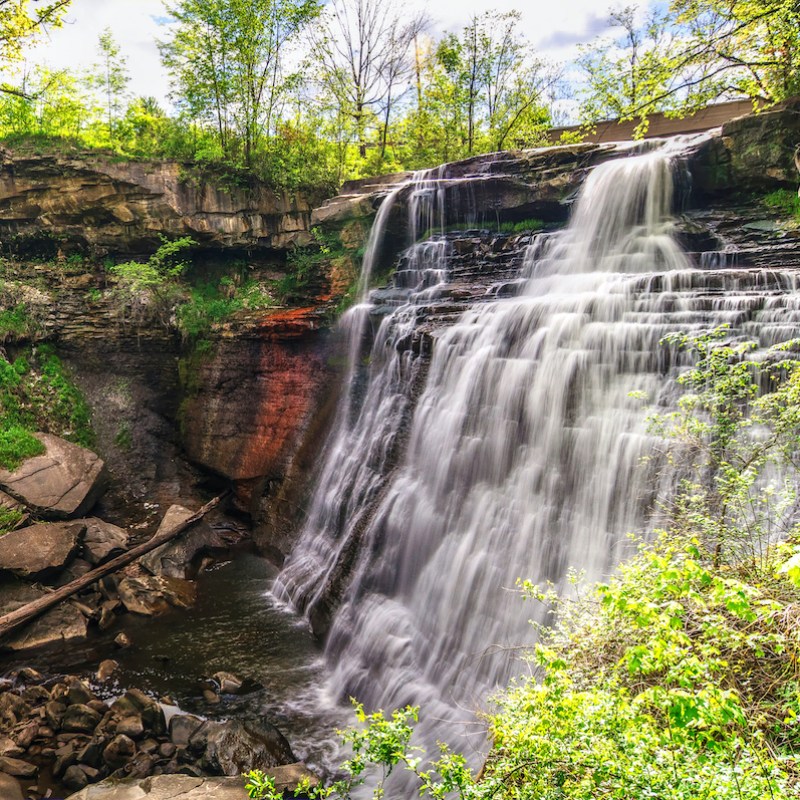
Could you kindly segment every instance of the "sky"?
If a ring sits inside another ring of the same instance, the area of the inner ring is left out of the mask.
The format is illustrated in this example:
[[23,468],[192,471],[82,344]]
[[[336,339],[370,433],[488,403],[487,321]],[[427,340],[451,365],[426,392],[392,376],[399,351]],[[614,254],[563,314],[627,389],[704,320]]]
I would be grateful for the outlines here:
[[[164,35],[167,13],[162,0],[73,0],[63,28],[52,31],[31,56],[31,60],[56,68],[72,68],[89,67],[97,58],[97,40],[103,30],[109,26],[127,59],[132,79],[129,89],[133,95],[154,96],[166,104],[168,89],[167,78],[161,67],[155,39]],[[437,30],[459,31],[467,22],[471,15],[492,9],[501,12],[517,8],[522,14],[522,31],[538,50],[539,54],[555,61],[567,63],[574,57],[576,43],[587,41],[606,30],[606,6],[593,0],[452,0],[438,0],[434,3],[423,0],[403,0],[402,6],[410,11],[425,10],[433,20]]]

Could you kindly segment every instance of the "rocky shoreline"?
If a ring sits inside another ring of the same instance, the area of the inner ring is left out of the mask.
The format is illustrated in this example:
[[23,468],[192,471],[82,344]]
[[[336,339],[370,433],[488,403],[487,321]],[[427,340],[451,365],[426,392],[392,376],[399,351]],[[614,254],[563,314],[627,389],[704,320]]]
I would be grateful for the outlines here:
[[[169,698],[156,699],[137,689],[120,690],[113,678],[116,662],[103,661],[90,681],[75,675],[47,676],[30,667],[14,671],[0,681],[0,794],[4,799],[45,797],[76,791],[105,780],[115,783],[162,775],[180,775],[199,780],[215,776],[238,776],[250,767],[265,770],[292,791],[301,779],[317,780],[296,758],[281,731],[267,722],[213,721],[181,712]],[[242,691],[243,683],[230,674],[221,673],[212,678],[221,694]]]

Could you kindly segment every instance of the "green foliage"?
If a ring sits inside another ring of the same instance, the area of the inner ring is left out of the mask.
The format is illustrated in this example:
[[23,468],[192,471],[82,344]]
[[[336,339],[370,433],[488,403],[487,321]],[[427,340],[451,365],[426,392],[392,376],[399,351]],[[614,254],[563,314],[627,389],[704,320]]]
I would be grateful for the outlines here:
[[260,310],[271,307],[274,303],[272,296],[260,283],[251,280],[237,286],[232,278],[224,277],[217,283],[203,283],[191,288],[188,300],[177,307],[177,316],[178,328],[187,339],[194,340],[204,335],[215,325],[224,321],[237,311],[246,310]]
[[162,244],[145,263],[133,261],[121,263],[111,267],[111,272],[116,275],[121,286],[131,293],[135,293],[144,290],[157,290],[169,282],[176,280],[186,269],[189,263],[183,259],[184,252],[197,243],[190,237],[186,236],[173,240],[161,235]]
[[27,430],[17,425],[0,428],[0,467],[13,471],[25,460],[33,456],[39,455],[45,451],[44,445]]
[[769,208],[774,209],[784,215],[791,217],[800,217],[800,198],[797,193],[786,189],[779,189],[764,196],[763,203]]
[[314,243],[304,247],[296,247],[287,254],[287,274],[273,284],[274,294],[284,303],[300,299],[307,299],[309,291],[321,278],[323,264],[351,255],[336,233],[328,233],[319,228],[313,228]]
[[516,234],[540,231],[544,228],[544,222],[539,219],[527,219],[517,222],[502,222],[498,227],[498,232]]
[[[84,397],[70,379],[62,363],[50,345],[41,345],[29,351],[28,357],[20,356],[12,363],[0,357],[0,428],[17,433],[10,434],[9,445],[13,453],[13,442],[20,438],[22,432],[40,431],[53,433],[85,446],[91,446],[94,440],[90,410]],[[30,442],[29,438],[22,437],[22,441]]]

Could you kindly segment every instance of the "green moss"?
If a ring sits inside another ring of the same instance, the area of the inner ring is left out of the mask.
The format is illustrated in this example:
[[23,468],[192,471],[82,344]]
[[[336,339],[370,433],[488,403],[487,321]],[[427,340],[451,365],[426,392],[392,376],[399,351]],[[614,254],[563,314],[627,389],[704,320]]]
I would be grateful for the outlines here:
[[0,341],[4,342],[15,341],[26,338],[35,332],[36,326],[30,317],[24,303],[20,303],[11,308],[0,310]]
[[17,425],[13,425],[6,428],[0,429],[0,467],[12,471],[19,467],[22,462],[31,457],[42,454],[45,450],[44,445],[26,429]]

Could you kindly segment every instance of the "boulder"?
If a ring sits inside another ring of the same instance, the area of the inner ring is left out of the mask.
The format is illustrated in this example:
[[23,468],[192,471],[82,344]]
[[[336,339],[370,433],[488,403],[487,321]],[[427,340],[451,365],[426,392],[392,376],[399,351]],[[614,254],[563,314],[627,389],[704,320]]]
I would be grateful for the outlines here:
[[106,781],[86,787],[76,794],[69,796],[66,800],[167,800],[243,800],[247,800],[248,796],[241,777],[219,778],[207,778],[182,775],[161,775],[146,778],[138,781],[121,783],[113,780]]
[[23,778],[30,778],[35,777],[38,772],[38,766],[18,759],[2,756],[0,756],[0,771],[13,776]]
[[62,729],[67,732],[92,733],[102,718],[98,712],[84,704],[80,703],[68,706],[62,720]]
[[0,571],[7,571],[24,578],[40,579],[52,574],[63,568],[77,550],[86,529],[84,524],[77,522],[57,522],[36,524],[10,532],[0,538]]
[[83,545],[84,556],[88,562],[96,566],[126,551],[128,547],[128,534],[124,529],[106,522],[98,518],[92,517],[81,520],[86,527]]
[[50,434],[35,434],[45,446],[46,452],[42,455],[29,458],[15,471],[0,470],[0,485],[10,494],[40,516],[53,519],[69,519],[81,516],[93,506],[104,489],[107,477],[103,461],[95,454],[87,449]]
[[[74,607],[68,603],[62,603],[34,620],[8,639],[3,640],[2,646],[12,650],[19,651],[71,640],[85,638],[87,634],[87,619]],[[0,585],[0,606],[6,614],[22,606],[46,595],[44,591],[25,584],[16,582],[10,584]]]
[[172,606],[180,608],[190,608],[196,600],[196,587],[193,583],[177,578],[153,575],[149,576],[126,578],[121,581],[118,587],[119,597],[126,609],[131,612],[149,616],[162,614]]
[[206,726],[206,749],[204,761],[210,769],[229,776],[241,774],[249,769],[257,769],[266,770],[274,767],[293,763],[297,761],[288,742],[278,729],[268,723],[249,721],[230,720],[226,722],[209,722]]
[[[168,577],[185,579],[191,576],[191,567],[193,559],[200,553],[211,549],[224,547],[225,543],[221,538],[203,519],[173,540],[150,552],[140,559],[141,565],[154,575],[163,575]],[[155,535],[160,534],[189,518],[195,512],[180,505],[172,505],[165,514]]]
[[24,800],[24,798],[21,787],[18,781],[11,776],[0,772],[0,796],[5,800]]

